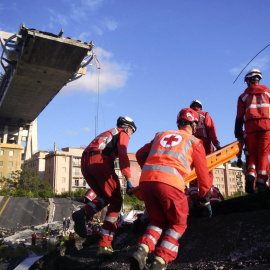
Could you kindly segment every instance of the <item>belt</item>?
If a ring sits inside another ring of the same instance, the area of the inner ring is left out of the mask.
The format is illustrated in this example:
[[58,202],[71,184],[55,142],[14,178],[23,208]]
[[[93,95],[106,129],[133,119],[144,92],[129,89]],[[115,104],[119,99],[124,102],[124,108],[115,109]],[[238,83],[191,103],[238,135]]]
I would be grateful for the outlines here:
[[87,155],[94,156],[94,155],[101,154],[101,151],[92,151],[88,152],[83,152],[83,155]]

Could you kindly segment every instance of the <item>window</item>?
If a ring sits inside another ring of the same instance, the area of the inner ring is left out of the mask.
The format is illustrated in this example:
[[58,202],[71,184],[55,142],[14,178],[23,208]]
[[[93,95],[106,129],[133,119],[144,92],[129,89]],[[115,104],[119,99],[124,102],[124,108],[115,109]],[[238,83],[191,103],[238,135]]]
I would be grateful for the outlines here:
[[62,177],[62,183],[65,183],[66,182],[66,178],[64,177]]
[[218,187],[216,188],[220,188],[220,185],[219,184],[215,185]]
[[9,151],[9,156],[14,156],[14,151],[12,150]]
[[13,167],[13,163],[14,162],[10,161],[8,163],[8,168],[12,168]]
[[215,180],[218,181],[221,179],[219,177],[215,177]]
[[4,150],[0,150],[0,155],[3,156],[4,154]]
[[3,167],[3,161],[0,161],[0,167]]
[[84,179],[83,184],[83,186],[86,186],[86,181]]
[[75,186],[79,186],[79,180],[75,180]]
[[81,171],[80,168],[74,168],[74,174],[78,176],[79,176]]
[[7,176],[8,180],[9,179],[12,177],[12,173],[8,173]]
[[2,177],[2,172],[0,172],[0,180]]

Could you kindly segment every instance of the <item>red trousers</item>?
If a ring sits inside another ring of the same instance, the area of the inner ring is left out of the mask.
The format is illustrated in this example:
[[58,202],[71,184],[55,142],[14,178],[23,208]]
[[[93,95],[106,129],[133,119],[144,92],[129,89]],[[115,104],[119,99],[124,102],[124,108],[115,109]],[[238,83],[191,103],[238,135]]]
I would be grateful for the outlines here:
[[[138,240],[138,244],[146,244],[149,248],[149,253],[156,251],[156,255],[162,257],[166,263],[175,260],[178,254],[179,240],[185,231],[187,226],[187,220],[189,209],[187,199],[184,193],[177,189],[169,185],[159,182],[147,181],[140,183],[140,188],[145,204],[150,221],[148,226],[143,236]],[[159,241],[161,243],[156,247],[156,246]]]
[[268,174],[267,167],[269,162],[268,161],[268,157],[270,150],[270,131],[263,131],[265,132],[261,132],[246,134],[246,144],[248,151],[249,155],[247,169],[247,175],[249,174],[254,176],[255,178],[257,175],[257,182],[259,182],[265,184],[268,178]]
[[96,198],[84,206],[84,208],[90,218],[96,213],[99,212],[102,208],[109,204],[108,208],[102,228],[102,236],[99,242],[100,246],[108,247],[110,246],[117,228],[117,218],[122,205],[121,189],[120,184],[118,177],[115,172],[114,168],[114,164],[112,160],[108,158],[102,158],[100,154],[92,156],[88,155],[83,155],[81,161],[81,170],[83,175],[89,186],[93,189],[97,196]]

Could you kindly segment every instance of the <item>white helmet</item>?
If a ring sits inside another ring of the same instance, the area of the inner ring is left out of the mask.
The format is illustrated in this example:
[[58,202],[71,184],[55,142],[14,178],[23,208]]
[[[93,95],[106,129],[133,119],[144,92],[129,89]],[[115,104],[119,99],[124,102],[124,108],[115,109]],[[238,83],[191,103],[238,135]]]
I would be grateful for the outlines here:
[[195,107],[200,107],[202,110],[202,103],[198,100],[193,100],[190,104],[190,108]]
[[134,122],[131,118],[126,116],[127,117],[124,117],[120,116],[117,120],[117,127],[130,127],[133,131],[134,132],[135,132],[137,128]]
[[245,82],[250,79],[254,77],[257,77],[260,81],[262,78],[262,73],[257,69],[252,69],[245,75],[244,82]]

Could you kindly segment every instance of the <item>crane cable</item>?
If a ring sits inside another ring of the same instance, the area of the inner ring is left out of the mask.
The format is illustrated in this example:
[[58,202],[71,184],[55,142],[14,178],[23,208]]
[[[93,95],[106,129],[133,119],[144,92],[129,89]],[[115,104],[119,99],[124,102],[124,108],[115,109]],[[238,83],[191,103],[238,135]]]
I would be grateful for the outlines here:
[[264,50],[269,46],[270,46],[270,44],[269,44],[266,46],[255,55],[248,63],[241,71],[237,77],[236,78],[234,82],[232,83],[234,84],[241,74],[250,63]]

